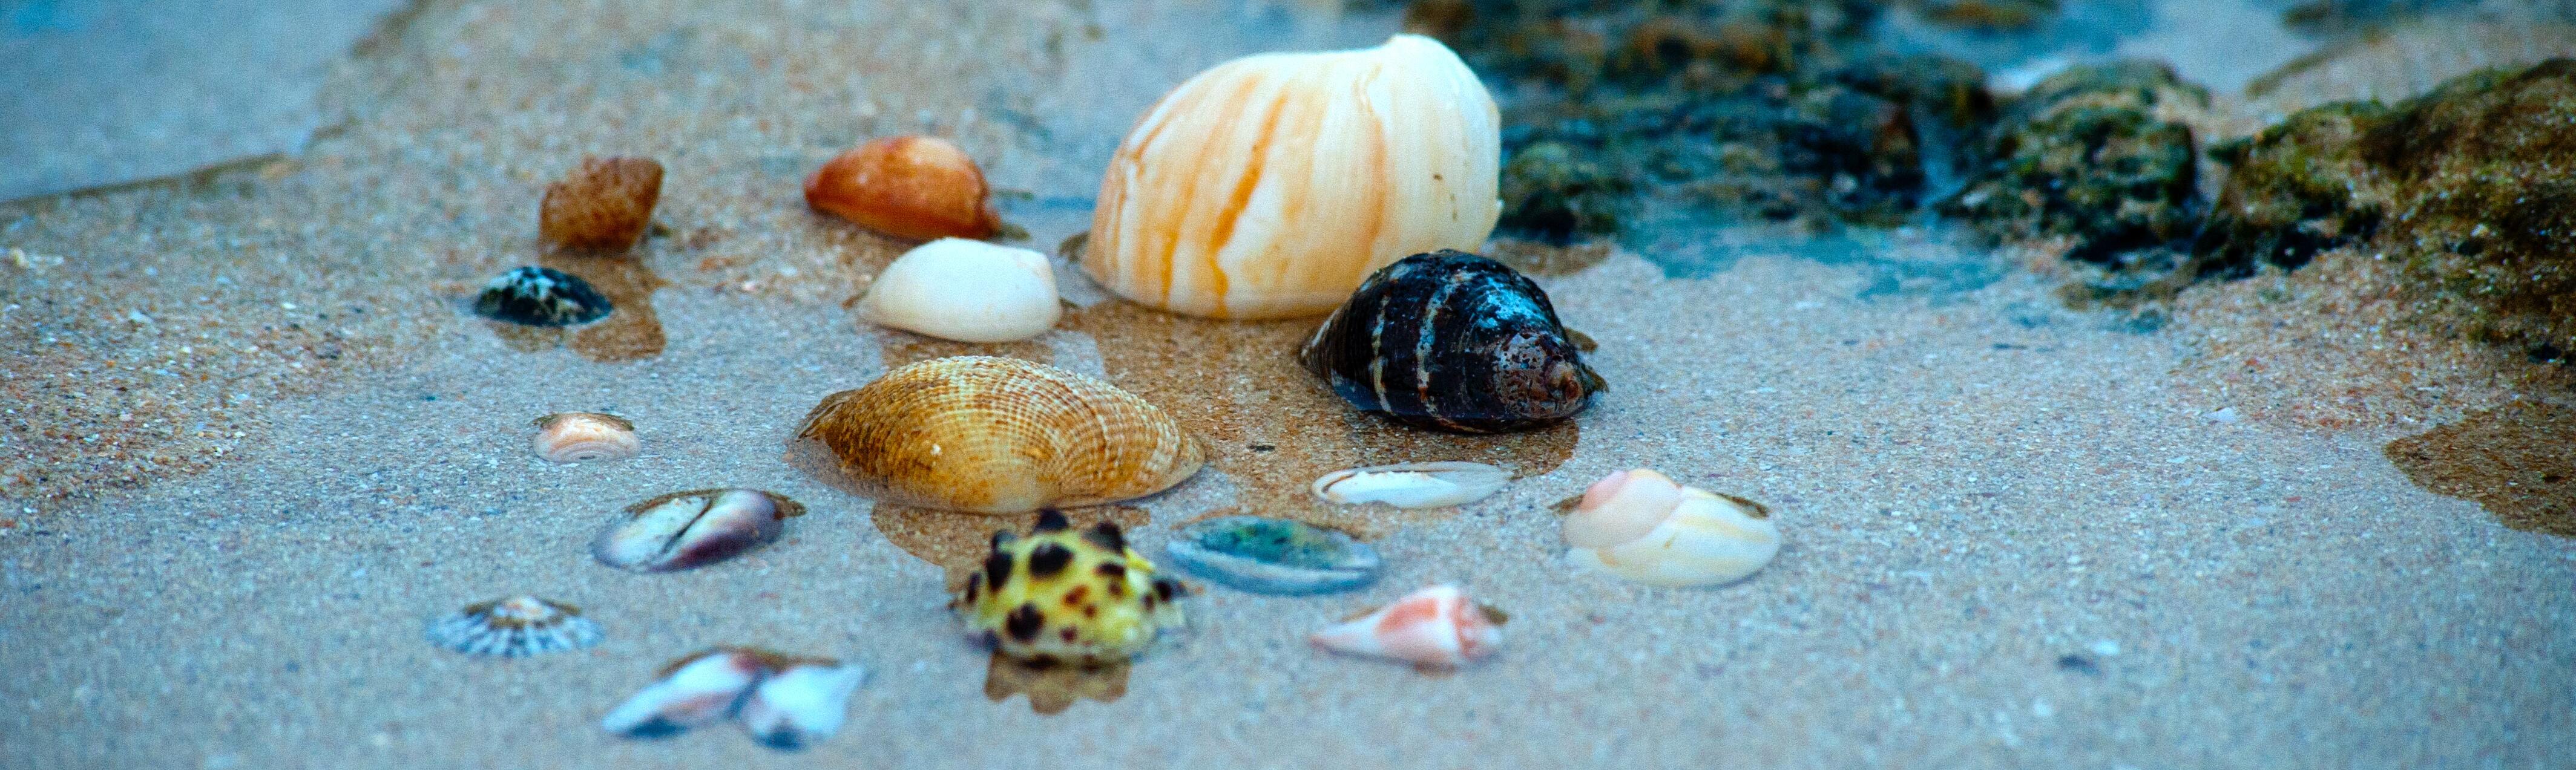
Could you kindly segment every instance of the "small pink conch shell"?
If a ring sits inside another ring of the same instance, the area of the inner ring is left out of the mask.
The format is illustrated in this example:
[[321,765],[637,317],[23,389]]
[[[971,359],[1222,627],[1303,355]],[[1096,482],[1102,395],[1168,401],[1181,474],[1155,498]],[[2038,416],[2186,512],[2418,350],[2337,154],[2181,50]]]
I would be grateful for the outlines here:
[[1310,642],[1320,648],[1336,652],[1402,660],[1428,667],[1453,668],[1489,655],[1499,646],[1504,615],[1498,610],[1470,602],[1461,589],[1452,584],[1436,584],[1416,591],[1392,603],[1311,634]]

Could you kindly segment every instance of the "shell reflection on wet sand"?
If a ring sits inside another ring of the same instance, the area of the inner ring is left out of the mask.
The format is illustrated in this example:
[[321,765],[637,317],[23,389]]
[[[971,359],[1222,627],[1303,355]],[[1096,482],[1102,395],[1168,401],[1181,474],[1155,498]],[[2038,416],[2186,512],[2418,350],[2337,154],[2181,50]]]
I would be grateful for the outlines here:
[[1121,302],[1105,302],[1069,314],[1061,327],[1089,334],[1096,340],[1108,379],[1162,405],[1193,434],[1207,440],[1210,463],[1236,485],[1244,508],[1372,538],[1404,524],[1429,522],[1455,515],[1456,509],[1393,512],[1327,504],[1313,498],[1310,486],[1321,475],[1347,468],[1435,457],[1488,463],[1529,478],[1552,470],[1572,455],[1581,431],[1572,419],[1532,432],[1483,436],[1436,433],[1403,427],[1354,410],[1323,388],[1296,361],[1295,352],[1315,326],[1315,321],[1236,322],[1183,317]]
[[982,513],[1020,512],[1042,507],[1091,505],[1154,494],[1181,482],[1202,467],[1202,448],[1161,409],[1108,383],[1048,366],[1010,358],[962,357],[922,362],[897,369],[861,387],[829,395],[809,413],[797,436],[821,441],[840,458],[842,471],[869,497],[880,501]]
[[453,614],[432,621],[425,632],[428,640],[440,647],[472,656],[522,657],[549,652],[584,649],[598,644],[604,635],[598,625],[582,616],[578,607],[533,596],[520,596],[470,605]]
[[630,421],[614,415],[584,412],[553,413],[532,421],[538,431],[531,441],[532,450],[540,457],[550,462],[569,463],[631,458],[640,451],[640,442]]
[[1015,695],[1026,694],[1031,711],[1044,716],[1063,713],[1075,702],[1086,699],[1107,703],[1124,697],[1132,664],[1122,661],[1096,665],[1084,665],[1065,663],[1037,663],[1015,659],[997,652],[989,658],[984,693],[991,702],[1000,703]]
[[754,489],[706,489],[666,494],[640,502],[612,516],[592,543],[592,554],[602,564],[634,572],[678,571],[703,566],[736,556],[775,541],[783,531],[785,519],[803,515],[803,506],[782,495]]

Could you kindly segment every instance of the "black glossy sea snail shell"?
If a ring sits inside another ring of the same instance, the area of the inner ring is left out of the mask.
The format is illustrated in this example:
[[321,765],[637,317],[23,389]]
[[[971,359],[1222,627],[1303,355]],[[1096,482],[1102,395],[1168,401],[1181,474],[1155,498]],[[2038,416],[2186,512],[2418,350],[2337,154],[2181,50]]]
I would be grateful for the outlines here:
[[544,267],[527,266],[514,269],[492,280],[478,296],[474,309],[478,315],[505,322],[532,326],[553,327],[588,323],[606,317],[613,310],[610,301],[579,277]]
[[1319,327],[1300,352],[1300,363],[1350,404],[1411,426],[1465,433],[1494,433],[1528,429],[1569,417],[1584,409],[1605,383],[1583,362],[1543,291],[1529,279],[1490,258],[1449,250],[1410,256],[1376,272]]

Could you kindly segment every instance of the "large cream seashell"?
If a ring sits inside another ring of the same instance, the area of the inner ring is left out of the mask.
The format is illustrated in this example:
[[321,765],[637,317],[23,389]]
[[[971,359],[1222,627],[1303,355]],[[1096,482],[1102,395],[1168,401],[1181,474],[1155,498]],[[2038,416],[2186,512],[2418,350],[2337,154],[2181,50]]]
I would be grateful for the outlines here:
[[1052,329],[1062,311],[1052,268],[1044,255],[1034,251],[957,238],[943,238],[912,249],[895,260],[873,282],[859,303],[859,312],[871,323],[944,339],[980,343],[1006,342],[1031,338]]
[[1159,101],[1127,136],[1104,177],[1083,267],[1103,285],[1129,300],[1191,315],[1251,319],[1318,315],[1340,304],[1373,271],[1407,255],[1446,249],[1475,251],[1498,220],[1499,118],[1494,102],[1474,73],[1439,41],[1399,34],[1377,48],[1339,52],[1264,54],[1233,60],[1193,77]]
[[1492,653],[1501,643],[1501,625],[1506,619],[1500,611],[1469,601],[1460,588],[1450,584],[1437,584],[1420,589],[1394,602],[1323,629],[1310,636],[1310,644],[1335,652],[1401,660],[1428,667],[1454,668]]
[[830,395],[810,413],[798,435],[820,440],[840,458],[843,470],[869,495],[883,502],[982,513],[1004,513],[1098,504],[1148,495],[1171,487],[1198,471],[1204,460],[1202,447],[1162,410],[1103,381],[1018,359],[954,356],[904,366],[860,388]]
[[1782,537],[1765,507],[1751,501],[1679,485],[1665,475],[1646,468],[1615,473],[1590,486],[1562,526],[1572,561],[1636,582],[1670,586],[1714,585],[1741,579],[1768,564],[1778,552]]

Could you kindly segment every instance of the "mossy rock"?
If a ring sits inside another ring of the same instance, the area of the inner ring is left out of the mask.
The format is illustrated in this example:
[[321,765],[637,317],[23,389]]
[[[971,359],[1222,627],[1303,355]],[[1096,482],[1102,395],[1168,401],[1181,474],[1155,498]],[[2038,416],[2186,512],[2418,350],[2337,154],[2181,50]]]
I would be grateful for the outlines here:
[[2243,278],[2265,264],[2296,269],[2321,251],[2365,240],[2375,233],[2387,209],[2390,191],[2378,168],[2362,155],[2361,138],[2388,119],[2391,110],[2376,102],[2343,102],[2305,109],[2254,136],[2213,146],[2208,155],[2231,168],[2219,197],[2195,241],[2194,254],[2203,275]]
[[2361,153],[2387,171],[2396,192],[2386,227],[2387,246],[2409,253],[2412,274],[2440,310],[2456,315],[2472,336],[2538,350],[2576,350],[2576,60],[2554,59],[2518,72],[2488,70],[2454,79],[2426,95],[2405,102],[2361,139]]
[[1566,244],[1582,237],[1615,234],[1629,207],[1627,202],[1633,186],[1606,168],[1592,153],[1562,142],[1542,141],[1519,149],[1502,171],[1500,192],[1504,205],[1498,228],[1504,234],[1557,244]]
[[2125,62],[2074,68],[2042,81],[2011,107],[1990,140],[1991,159],[1960,194],[1941,204],[1943,213],[1965,218],[2000,239],[2074,238],[2071,259],[2109,264],[2120,251],[2166,245],[2193,234],[2198,222],[2196,143],[2189,126],[2157,117],[2169,109],[2206,107],[2206,91],[2177,79],[2169,68],[2152,62]]

